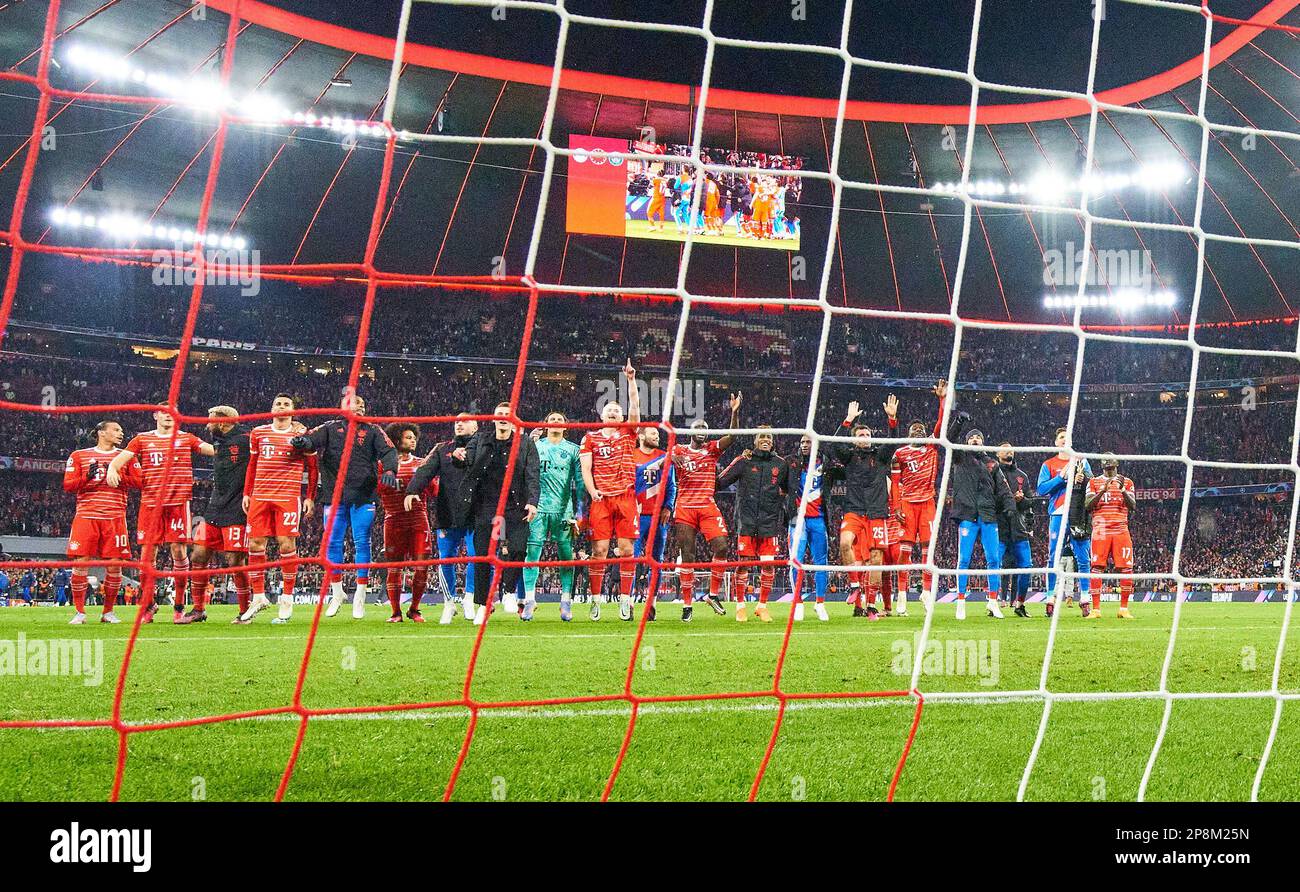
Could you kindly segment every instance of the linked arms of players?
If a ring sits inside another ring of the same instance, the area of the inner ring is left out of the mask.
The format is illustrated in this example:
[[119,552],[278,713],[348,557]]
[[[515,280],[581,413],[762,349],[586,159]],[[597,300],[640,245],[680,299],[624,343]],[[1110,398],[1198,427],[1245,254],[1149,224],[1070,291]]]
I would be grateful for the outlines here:
[[[105,479],[110,486],[117,487],[121,485],[121,470],[130,462],[137,460],[136,452],[124,447],[108,466]],[[211,457],[215,455],[215,446],[195,437],[185,447],[206,457]]]

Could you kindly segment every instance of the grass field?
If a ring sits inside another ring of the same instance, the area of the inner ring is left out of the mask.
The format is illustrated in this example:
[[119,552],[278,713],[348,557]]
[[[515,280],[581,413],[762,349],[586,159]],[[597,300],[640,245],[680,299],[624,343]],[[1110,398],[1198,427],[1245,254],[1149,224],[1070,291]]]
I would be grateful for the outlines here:
[[[793,251],[798,251],[800,242],[799,238],[781,239],[759,239],[734,235],[735,226],[726,226],[724,235],[702,234],[695,236],[695,243],[702,244],[737,247],[754,247]],[[662,230],[656,231],[651,229],[649,221],[641,219],[626,221],[625,230],[626,236],[632,238],[661,240],[681,242],[685,240],[683,234],[679,233],[673,220],[667,220]]]
[[[900,800],[1002,800],[1014,798],[1042,713],[1042,701],[1007,698],[1004,693],[1037,688],[1049,625],[1045,619],[993,621],[975,603],[969,620],[958,624],[942,604],[932,632],[946,650],[960,641],[982,658],[963,667],[932,660],[921,691],[979,691],[979,701],[928,700],[895,797]],[[289,704],[313,608],[299,607],[290,626],[231,626],[234,608],[216,608],[206,626],[142,626],[124,693],[123,721],[147,724]],[[620,701],[545,708],[484,709],[455,792],[456,800],[592,800],[599,797],[627,727],[629,705]],[[289,800],[433,800],[441,797],[468,723],[467,708],[313,718],[286,796]],[[645,704],[612,798],[626,800],[744,799],[777,718],[774,698]],[[459,618],[450,626],[383,623],[384,609],[371,605],[369,618],[322,621],[304,690],[304,705],[317,708],[458,699],[476,630]],[[913,699],[792,701],[758,797],[773,800],[883,800],[913,718]],[[129,625],[68,627],[66,609],[0,609],[0,720],[109,718]],[[275,716],[132,734],[120,798],[128,800],[262,800],[272,798],[297,733],[297,716]],[[567,626],[548,603],[530,625],[503,616],[488,623],[471,693],[477,702],[614,694],[622,688],[635,630],[610,607],[600,623],[589,622],[582,604]],[[1162,700],[1058,701],[1028,788],[1027,798],[1039,800],[1133,800],[1159,726]],[[703,610],[689,626],[678,621],[678,607],[665,604],[647,629],[633,682],[639,696],[769,689],[784,629],[785,605],[774,605],[775,624],[738,623]],[[1273,716],[1272,698],[1176,701],[1147,799],[1236,800],[1248,798]],[[795,626],[781,684],[789,692],[898,690],[908,684],[900,673],[924,613],[872,623],[852,619],[838,602],[828,625],[811,620]],[[1188,603],[1169,675],[1171,691],[1254,691],[1269,689],[1284,605]],[[1053,691],[1154,690],[1168,641],[1173,605],[1139,603],[1134,622],[1121,622],[1107,603],[1103,621],[1084,622],[1072,611],[1060,624],[1048,684]],[[0,799],[103,799],[110,793],[118,744],[113,730],[40,730],[0,728]],[[64,638],[103,641],[103,683],[88,686],[82,677],[16,675],[12,658],[20,634],[30,643]],[[1260,799],[1300,800],[1300,701],[1288,701],[1260,792]],[[1300,691],[1300,639],[1293,623],[1284,656],[1282,690]]]

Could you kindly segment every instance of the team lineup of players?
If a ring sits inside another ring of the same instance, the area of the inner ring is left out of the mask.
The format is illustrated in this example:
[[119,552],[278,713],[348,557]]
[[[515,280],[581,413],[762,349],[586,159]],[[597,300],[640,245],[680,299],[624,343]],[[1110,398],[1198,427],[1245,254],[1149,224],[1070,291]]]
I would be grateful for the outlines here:
[[649,198],[646,214],[651,231],[663,231],[670,216],[679,234],[723,235],[728,209],[733,211],[736,237],[761,239],[789,239],[799,237],[799,220],[786,214],[787,185],[776,175],[756,175],[722,179],[711,172],[704,178],[704,194],[692,218],[691,208],[696,180],[685,171],[675,174],[666,173],[660,161],[649,166],[648,183],[644,187]]
[[[658,591],[658,570],[625,559],[647,555],[661,563],[674,548],[684,622],[692,619],[699,567],[705,578],[697,591],[720,616],[735,593],[734,618],[747,622],[747,604],[727,562],[729,530],[714,497],[718,487],[736,486],[737,573],[758,578],[755,618],[765,623],[777,569],[778,537],[786,534],[795,621],[804,619],[803,563],[824,567],[829,563],[825,500],[830,484],[843,483],[840,564],[866,568],[848,571],[852,615],[872,620],[905,613],[912,574],[872,569],[884,564],[925,563],[935,524],[939,445],[876,443],[858,402],[849,403],[838,440],[814,461],[810,436],[790,459],[773,453],[774,437],[759,424],[751,446],[719,473],[719,461],[734,437],[707,438],[705,420],[694,421],[690,435],[665,452],[656,426],[642,427],[635,371],[629,362],[622,371],[628,380],[629,411],[610,401],[579,445],[566,438],[566,416],[554,411],[517,449],[509,402],[497,405],[494,421],[481,427],[464,412],[453,424],[453,436],[418,458],[420,430],[416,424],[355,422],[350,443],[345,418],[310,429],[294,419],[294,397],[279,393],[271,403],[272,422],[246,428],[232,406],[210,408],[207,440],[178,429],[165,408],[154,413],[156,427],[127,441],[120,423],[99,422],[93,447],[75,450],[68,458],[63,487],[78,499],[67,548],[72,571],[73,624],[84,623],[89,561],[132,560],[126,520],[128,489],[141,490],[137,540],[153,547],[141,560],[154,561],[158,545],[167,547],[176,576],[173,622],[183,624],[206,621],[206,579],[191,585],[187,570],[215,566],[230,574],[240,603],[236,624],[247,624],[271,604],[264,565],[271,538],[275,538],[283,583],[274,624],[292,619],[300,526],[321,493],[331,563],[343,564],[349,532],[357,565],[372,563],[370,540],[378,500],[383,512],[383,561],[403,565],[438,558],[443,625],[459,614],[479,625],[487,619],[494,569],[485,559],[469,563],[462,598],[457,598],[455,560],[497,537],[501,558],[534,566],[501,566],[499,608],[526,621],[534,617],[540,555],[549,541],[559,552],[560,618],[572,620],[576,566],[586,563],[591,619],[599,621],[604,573],[616,571],[620,619],[632,620],[636,596]],[[1121,476],[1114,456],[1103,456],[1100,476],[1065,450],[1065,428],[1056,431],[1057,454],[1043,462],[1035,483],[1018,467],[1008,442],[991,455],[966,411],[952,412],[947,439],[972,448],[953,450],[951,496],[959,548],[955,617],[964,619],[969,570],[976,546],[983,548],[988,575],[987,615],[1001,619],[1004,604],[1024,618],[1029,573],[1001,574],[1033,566],[1030,551],[1034,495],[1048,500],[1050,555],[1061,549],[1061,566],[1077,575],[1083,617],[1100,618],[1100,586],[1086,575],[1112,565],[1121,576],[1119,617],[1129,618],[1133,549],[1127,521],[1136,504],[1133,481]],[[385,571],[391,622],[424,621],[420,608],[430,580],[429,564]],[[194,454],[213,459],[213,492],[197,533],[190,526]],[[109,566],[104,580],[102,622],[114,623],[122,570]],[[933,431],[921,420],[908,425],[908,439],[938,438],[948,387],[940,380]],[[827,622],[828,569],[812,570],[815,616]],[[325,615],[335,617],[347,599],[340,570],[332,569]],[[370,569],[358,566],[351,614],[364,618]],[[1069,586],[1048,573],[1047,616],[1059,602],[1070,603]],[[889,439],[897,437],[899,400],[891,394],[883,405]],[[589,561],[575,561],[574,542],[585,524],[592,545]],[[731,395],[729,429],[740,427],[741,393]],[[348,395],[340,408],[363,415],[363,399]],[[403,577],[411,573],[411,605],[402,611]],[[143,622],[153,622],[157,598],[142,602]],[[923,573],[922,603],[932,609],[929,571]],[[656,599],[644,598],[652,621]]]

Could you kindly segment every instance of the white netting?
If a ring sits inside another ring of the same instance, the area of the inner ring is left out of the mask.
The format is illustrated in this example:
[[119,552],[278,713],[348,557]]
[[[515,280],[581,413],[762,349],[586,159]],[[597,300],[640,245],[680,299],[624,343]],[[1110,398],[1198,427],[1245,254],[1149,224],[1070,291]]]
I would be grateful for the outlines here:
[[[853,56],[848,49],[855,2],[846,0],[838,47],[734,39],[712,33],[713,1],[706,0],[702,23],[697,27],[609,19],[573,14],[561,0],[552,3],[512,0],[420,0],[441,4],[527,9],[555,14],[560,22],[557,50],[539,139],[400,133],[401,140],[534,147],[546,154],[541,189],[525,272],[530,280],[534,274],[556,158],[575,153],[551,142],[569,28],[574,24],[632,31],[676,32],[705,41],[703,73],[696,105],[689,165],[700,183],[706,171],[748,173],[760,169],[702,162],[701,143],[715,53],[718,47],[817,54],[839,58],[843,66],[828,172],[804,171],[802,176],[828,180],[832,193],[831,222],[816,301],[824,317],[806,422],[803,428],[776,428],[773,433],[811,436],[814,462],[823,442],[847,442],[849,438],[820,435],[813,429],[832,319],[838,315],[949,322],[955,332],[947,379],[956,381],[964,330],[971,327],[1028,332],[1069,332],[1078,339],[1065,449],[1077,458],[1099,459],[1101,455],[1072,449],[1086,345],[1091,340],[1181,347],[1191,351],[1191,370],[1182,444],[1178,454],[1118,455],[1118,460],[1182,462],[1185,479],[1171,573],[1132,574],[1139,579],[1172,579],[1176,585],[1172,629],[1161,669],[1159,689],[1143,691],[1053,693],[1047,683],[1061,610],[1053,614],[1037,690],[998,691],[999,698],[1043,700],[1042,716],[1016,797],[1023,798],[1057,700],[1112,700],[1156,697],[1164,701],[1163,718],[1140,783],[1139,799],[1143,798],[1162,745],[1174,700],[1198,698],[1272,698],[1275,708],[1267,743],[1252,785],[1251,799],[1257,798],[1280,722],[1284,701],[1295,696],[1281,693],[1279,680],[1294,596],[1293,571],[1294,537],[1289,536],[1281,575],[1243,579],[1188,576],[1179,571],[1194,471],[1198,467],[1300,472],[1294,456],[1288,464],[1197,461],[1188,454],[1202,352],[1296,359],[1300,352],[1239,349],[1201,345],[1196,339],[1207,241],[1297,250],[1300,243],[1208,233],[1201,227],[1207,154],[1212,130],[1300,141],[1300,134],[1210,122],[1205,114],[1214,18],[1199,5],[1161,0],[1120,1],[1205,18],[1199,100],[1195,114],[1117,105],[1098,100],[1094,90],[1103,17],[1093,15],[1086,93],[1030,88],[981,80],[975,73],[983,1],[975,0],[968,59],[964,71],[913,65]],[[969,163],[962,164],[962,187],[954,192],[845,179],[839,172],[845,109],[854,67],[946,78],[966,82],[971,91],[964,157],[973,158],[981,90],[1081,101],[1089,108],[1084,171],[1092,171],[1099,111],[1140,115],[1195,124],[1201,133],[1195,213],[1191,226],[1096,216],[1089,209],[1091,183],[1084,177],[1077,207],[972,196]],[[1086,331],[1081,323],[1086,280],[1080,281],[1072,324],[1036,324],[967,320],[960,315],[973,212],[978,207],[1078,217],[1083,220],[1083,256],[1092,250],[1094,224],[1188,233],[1196,240],[1197,271],[1186,338],[1150,337]],[[831,306],[827,296],[844,189],[922,196],[954,195],[963,202],[962,233],[949,313],[936,313]],[[1287,596],[1269,689],[1226,693],[1172,692],[1167,685],[1185,594],[1189,584],[1243,582],[1286,585]],[[666,392],[674,392],[691,309],[697,303],[742,305],[811,304],[768,295],[746,297],[694,294],[685,286],[695,238],[688,231],[674,288],[583,287],[589,293],[667,295],[679,299],[682,307]],[[391,127],[413,0],[404,0],[383,119]],[[939,443],[946,451],[939,488],[941,506],[948,490],[953,450],[973,448],[941,438],[879,442]],[[927,564],[885,565],[871,570],[928,569],[934,574],[929,597],[934,600],[941,570],[932,559]],[[934,692],[924,694],[926,700],[978,700],[988,696],[982,692]],[[970,575],[1046,572],[1046,567],[1021,570],[969,570]],[[791,561],[805,570],[868,568],[806,564],[794,553]],[[923,653],[935,613],[927,614],[916,653]],[[909,686],[920,697],[921,660],[916,659]],[[1017,452],[1056,453],[1056,447],[1016,445]],[[1289,529],[1295,529],[1300,487],[1294,487]],[[1119,574],[1069,572],[1063,576],[1119,579]],[[569,291],[572,287],[535,282],[539,291]],[[711,429],[708,433],[754,434],[756,429]],[[661,421],[671,428],[672,401],[666,401]],[[682,157],[638,154],[639,158],[681,162]],[[935,555],[940,530],[934,525],[928,554]],[[943,406],[941,432],[946,430],[953,402]],[[1057,565],[1067,536],[1061,536],[1051,564]],[[803,507],[796,521],[796,539],[804,534]],[[692,193],[692,215],[698,210],[702,188]],[[1299,412],[1292,431],[1300,435]]]

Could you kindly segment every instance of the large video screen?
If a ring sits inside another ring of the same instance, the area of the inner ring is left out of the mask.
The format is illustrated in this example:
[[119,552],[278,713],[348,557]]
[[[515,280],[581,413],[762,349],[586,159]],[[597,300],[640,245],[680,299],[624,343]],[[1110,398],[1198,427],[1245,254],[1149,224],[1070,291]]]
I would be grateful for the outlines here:
[[[690,232],[698,243],[798,251],[800,238],[798,207],[802,191],[802,175],[806,159],[798,156],[702,148],[704,162],[761,169],[746,173],[708,172],[696,212],[691,209],[696,182],[688,164],[636,157],[643,154],[689,156],[689,145],[658,145],[653,148],[624,139],[571,135],[566,220],[568,232],[622,237],[683,241]],[[617,157],[615,153],[632,154],[629,158]]]

